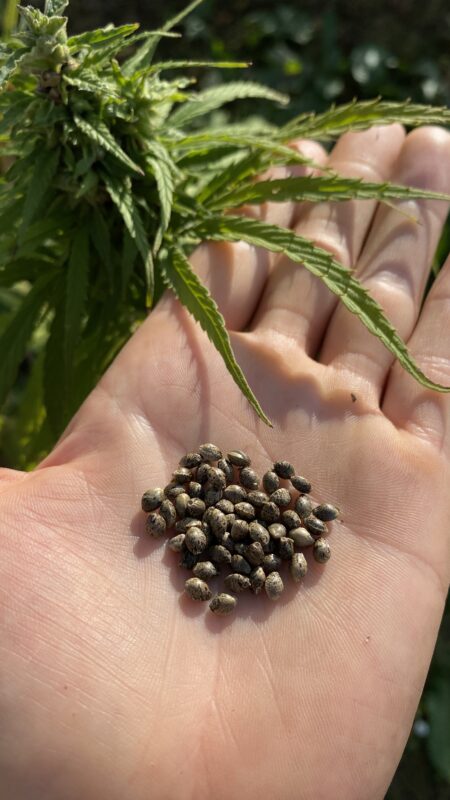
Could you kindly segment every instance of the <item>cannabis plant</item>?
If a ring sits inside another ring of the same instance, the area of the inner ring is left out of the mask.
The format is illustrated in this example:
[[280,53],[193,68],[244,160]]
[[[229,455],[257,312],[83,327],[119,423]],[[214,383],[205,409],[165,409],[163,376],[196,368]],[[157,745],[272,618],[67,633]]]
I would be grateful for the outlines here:
[[326,251],[293,232],[232,212],[243,205],[286,200],[316,202],[368,197],[391,203],[395,198],[448,198],[444,195],[386,183],[378,184],[340,177],[328,170],[319,177],[293,177],[280,180],[256,180],[270,165],[313,164],[287,145],[299,136],[330,142],[345,132],[398,121],[408,126],[449,123],[449,109],[402,103],[388,103],[378,99],[331,108],[325,114],[302,114],[281,127],[260,121],[212,127],[207,115],[230,101],[246,97],[286,104],[287,97],[254,82],[233,81],[216,88],[196,92],[191,76],[167,77],[192,67],[244,68],[247,64],[164,61],[154,60],[160,38],[171,36],[177,23],[202,1],[196,0],[160,30],[141,33],[135,24],[100,29],[69,37],[64,12],[69,0],[46,0],[44,13],[30,6],[19,8],[20,27],[5,40],[0,49],[0,153],[4,170],[0,185],[0,287],[17,288],[20,300],[0,330],[0,403],[4,403],[31,340],[41,342],[29,381],[30,391],[21,408],[23,426],[37,438],[46,430],[46,445],[58,435],[111,360],[167,286],[208,334],[235,380],[261,418],[269,423],[233,354],[224,321],[208,291],[191,269],[188,257],[202,240],[242,241],[285,255],[320,278],[422,385],[443,390],[424,376],[380,308],[352,274]]

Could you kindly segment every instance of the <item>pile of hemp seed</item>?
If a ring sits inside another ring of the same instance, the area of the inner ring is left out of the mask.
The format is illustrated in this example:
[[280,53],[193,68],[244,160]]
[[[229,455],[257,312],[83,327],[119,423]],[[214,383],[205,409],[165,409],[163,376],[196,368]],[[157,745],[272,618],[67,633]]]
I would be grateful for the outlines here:
[[[277,461],[260,479],[252,468],[249,456],[241,450],[230,451],[225,458],[217,445],[207,443],[182,458],[172,476],[172,480],[164,489],[156,488],[146,491],[142,497],[142,510],[147,513],[146,532],[156,539],[169,532],[173,533],[167,543],[171,550],[182,555],[178,566],[192,571],[193,576],[185,581],[185,592],[196,601],[209,601],[209,608],[214,614],[227,615],[235,609],[237,601],[236,594],[250,590],[256,595],[263,589],[271,600],[277,600],[285,587],[280,572],[285,561],[294,582],[300,582],[307,572],[307,562],[302,550],[311,547],[314,560],[324,564],[330,557],[330,547],[324,536],[328,533],[326,524],[338,516],[338,509],[327,503],[314,506],[310,498],[311,486],[307,479],[296,474],[294,467],[288,461]],[[222,569],[229,572],[224,579],[224,591],[214,596],[207,582],[218,575]]]

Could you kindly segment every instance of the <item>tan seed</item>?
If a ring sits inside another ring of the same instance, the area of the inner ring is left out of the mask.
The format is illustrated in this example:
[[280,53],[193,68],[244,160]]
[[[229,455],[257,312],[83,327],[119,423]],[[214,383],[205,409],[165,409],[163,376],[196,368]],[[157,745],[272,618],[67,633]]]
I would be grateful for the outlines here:
[[298,528],[291,529],[289,532],[289,536],[294,542],[295,546],[300,548],[309,546],[313,544],[315,540],[307,530],[303,527],[299,526]]
[[278,552],[281,559],[286,560],[290,560],[294,553],[294,542],[292,538],[286,537],[281,537],[279,541],[279,548]]
[[183,467],[179,467],[173,472],[172,479],[175,483],[184,484],[189,483],[192,479],[192,472],[187,468]]
[[176,519],[176,511],[173,503],[169,499],[165,498],[162,502],[159,511],[160,515],[164,518],[167,528],[171,528],[174,526]]
[[214,613],[220,616],[224,616],[229,614],[233,612],[236,606],[237,601],[236,598],[226,593],[220,593],[214,597],[211,601],[209,605],[210,610]]
[[274,503],[278,506],[283,507],[287,507],[291,501],[291,497],[290,493],[287,489],[283,488],[279,488],[271,494],[269,500]]
[[250,503],[246,502],[240,502],[235,504],[234,509],[235,514],[239,517],[247,521],[252,521],[255,517],[255,509]]
[[199,528],[194,527],[190,527],[186,532],[185,537],[185,544],[188,550],[195,555],[199,554],[205,550],[208,542],[206,534]]
[[227,576],[224,581],[225,588],[230,591],[238,593],[250,588],[251,587],[251,583],[249,578],[242,574],[236,573],[232,573]]
[[279,556],[275,554],[271,553],[266,555],[265,554],[262,565],[264,570],[266,574],[276,571],[280,568],[282,562]]
[[263,562],[264,556],[264,551],[262,546],[260,542],[253,542],[249,545],[246,545],[243,554],[247,561],[253,566],[259,566]]
[[209,552],[209,556],[212,561],[218,564],[230,564],[232,556],[229,550],[225,546],[221,545],[213,545],[208,552]]
[[270,599],[274,601],[278,600],[284,588],[284,585],[280,575],[278,572],[275,571],[268,575],[265,581],[264,587],[267,595]]
[[286,536],[286,530],[285,526],[279,523],[274,523],[269,525],[268,529],[270,536],[274,539],[280,539]]
[[146,522],[146,532],[155,538],[161,537],[166,531],[166,523],[163,517],[159,514],[155,512],[151,512],[148,516]]
[[248,522],[242,519],[236,519],[231,528],[231,538],[236,542],[241,542],[245,540],[248,535],[249,527]]
[[269,523],[273,523],[278,521],[280,517],[280,509],[275,503],[271,502],[266,502],[262,507],[260,511],[260,515],[263,520]]
[[243,556],[238,554],[231,555],[231,561],[232,569],[236,572],[243,574],[249,575],[251,571],[251,567],[247,560]]
[[280,480],[277,474],[273,471],[269,470],[264,474],[263,479],[263,484],[265,491],[269,494],[271,494],[278,489],[280,484]]
[[287,461],[277,461],[273,466],[274,471],[280,478],[285,479],[289,479],[295,475],[295,471],[292,465]]
[[307,562],[305,556],[301,553],[294,553],[291,560],[290,568],[290,572],[292,577],[295,582],[300,582],[307,572]]
[[202,445],[198,448],[198,451],[204,462],[205,461],[211,461],[215,462],[222,458],[222,453],[220,449],[215,445],[211,443],[207,443]]
[[324,563],[330,559],[331,553],[330,547],[328,543],[324,539],[320,538],[315,541],[313,551],[313,556],[317,563]]
[[234,504],[240,503],[245,501],[247,497],[247,493],[245,489],[239,485],[235,484],[231,484],[224,489],[223,495],[226,499],[231,501]]
[[179,517],[182,518],[186,516],[186,512],[188,503],[190,499],[189,495],[185,492],[181,493],[183,494],[178,494],[175,498],[174,503],[176,511]]
[[254,490],[258,489],[259,483],[259,479],[255,471],[248,467],[244,467],[240,472],[239,478],[241,483],[246,489],[250,490]]
[[181,533],[171,538],[167,541],[167,545],[172,551],[177,552],[182,552],[184,548],[185,533]]
[[312,514],[304,519],[304,526],[313,536],[317,537],[327,533],[327,527],[325,523],[318,519]]
[[206,507],[204,501],[197,497],[195,498],[190,498],[187,504],[186,508],[186,512],[189,516],[194,517],[200,518],[204,514]]
[[265,572],[261,566],[253,569],[250,575],[250,579],[252,591],[257,595],[260,592],[264,585],[266,578]]
[[316,518],[324,522],[332,521],[337,518],[338,514],[338,509],[332,505],[327,503],[325,503],[315,507],[313,510],[313,513]]
[[200,464],[202,460],[200,454],[196,452],[191,452],[182,457],[179,463],[181,467],[185,467],[191,469],[196,468]]
[[307,494],[311,492],[311,488],[312,488],[310,483],[307,479],[302,476],[295,475],[290,478],[291,482],[294,487],[298,491],[303,494]]
[[295,505],[295,509],[297,513],[302,520],[309,516],[312,510],[312,502],[307,496],[301,496],[296,499]]
[[198,578],[194,577],[186,580],[185,585],[185,590],[188,595],[194,600],[201,601],[206,601],[211,599],[212,593],[207,583]]
[[228,459],[220,459],[218,462],[218,467],[225,475],[227,482],[231,481],[233,477],[233,467]]
[[218,571],[214,564],[210,561],[198,561],[193,568],[193,572],[194,576],[203,580],[208,580],[218,575]]
[[301,526],[301,520],[297,512],[291,509],[289,509],[282,512],[281,516],[281,520],[283,524],[286,528],[288,530],[294,529]]

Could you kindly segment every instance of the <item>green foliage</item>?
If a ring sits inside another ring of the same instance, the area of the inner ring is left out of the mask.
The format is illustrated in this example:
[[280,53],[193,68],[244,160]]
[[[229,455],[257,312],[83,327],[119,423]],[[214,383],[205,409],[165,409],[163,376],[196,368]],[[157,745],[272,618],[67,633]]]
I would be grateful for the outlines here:
[[[156,48],[202,0],[196,0],[157,30],[139,33],[135,24],[109,25],[68,38],[65,0],[47,0],[44,13],[30,6],[20,8],[21,26],[0,49],[0,152],[11,164],[0,184],[0,285],[10,291],[20,280],[28,289],[0,335],[0,346],[7,356],[0,383],[0,397],[4,399],[13,385],[22,356],[38,334],[45,353],[36,362],[32,378],[45,402],[46,418],[39,421],[39,435],[49,447],[132,330],[140,323],[165,284],[171,288],[215,344],[231,375],[261,418],[269,423],[234,357],[224,322],[211,296],[189,267],[188,257],[201,238],[241,239],[276,252],[284,252],[320,277],[423,385],[445,390],[431,383],[412,361],[406,348],[378,306],[346,268],[301,236],[253,220],[230,216],[229,210],[242,204],[287,199],[316,201],[374,197],[385,203],[404,197],[446,197],[417,189],[342,179],[327,170],[321,176],[271,181],[255,181],[256,176],[273,164],[312,163],[287,145],[295,137],[304,135],[324,141],[333,140],[346,130],[358,130],[396,120],[412,127],[430,121],[446,124],[449,110],[406,102],[388,103],[380,99],[345,104],[317,114],[300,114],[281,125],[251,119],[223,127],[211,125],[211,115],[236,100],[255,99],[286,105],[287,95],[256,81],[232,80],[217,88],[192,89],[193,77],[162,77],[179,66],[191,71],[202,62],[153,61]],[[242,68],[246,63],[220,58],[216,68]],[[30,402],[30,415],[39,416]]]

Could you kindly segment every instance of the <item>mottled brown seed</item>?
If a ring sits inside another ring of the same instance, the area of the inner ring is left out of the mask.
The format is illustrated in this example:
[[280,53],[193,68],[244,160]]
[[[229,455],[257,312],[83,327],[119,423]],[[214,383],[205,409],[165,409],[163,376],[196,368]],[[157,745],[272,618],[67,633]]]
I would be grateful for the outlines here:
[[269,470],[264,474],[263,479],[263,486],[266,492],[270,494],[277,490],[279,488],[280,482],[278,475],[273,471]]
[[245,553],[246,545],[244,542],[234,542],[234,548],[233,552],[237,554],[241,555],[245,557]]
[[179,563],[180,567],[190,570],[192,570],[196,563],[197,563],[198,557],[187,550],[185,550]]
[[266,574],[270,573],[279,569],[282,562],[278,555],[272,553],[265,555],[263,561],[262,565],[264,570]]
[[215,508],[211,512],[208,517],[208,522],[211,528],[213,534],[220,537],[226,532],[227,528],[227,521],[225,515],[219,510]]
[[281,520],[283,524],[286,528],[288,530],[294,529],[301,526],[301,520],[297,512],[291,509],[289,509],[282,512],[281,516]]
[[174,526],[176,519],[176,512],[174,504],[167,498],[162,501],[159,511],[160,515],[164,518],[167,528],[171,528]]
[[155,512],[151,512],[148,516],[146,522],[146,532],[150,535],[155,538],[161,537],[166,531],[166,523],[163,517],[159,514]]
[[141,501],[141,507],[144,512],[149,512],[153,511],[158,508],[161,504],[164,498],[164,494],[163,489],[159,488],[154,488],[146,491],[143,495]]
[[331,521],[337,518],[338,514],[338,509],[332,505],[327,503],[325,503],[314,507],[313,512],[314,516],[318,519],[325,522]]
[[214,564],[210,561],[198,561],[193,568],[193,572],[194,576],[201,579],[206,581],[214,577],[219,574],[217,569]]
[[208,486],[214,489],[224,489],[226,485],[226,477],[224,473],[219,469],[211,466],[208,475]]
[[228,514],[232,514],[234,510],[234,504],[230,501],[224,498],[217,502],[216,508],[226,515]]
[[195,527],[199,527],[199,521],[197,518],[189,517],[185,517],[175,522],[175,531],[178,533],[185,532],[188,528],[193,526]]
[[266,578],[265,572],[261,566],[253,569],[250,575],[250,579],[252,591],[257,595],[260,592],[264,585]]
[[173,537],[168,540],[167,543],[168,548],[175,552],[182,552],[184,548],[185,533],[181,533]]
[[284,588],[284,585],[280,575],[277,571],[275,571],[268,575],[265,581],[264,587],[267,595],[270,599],[274,601],[278,600]]
[[282,479],[289,479],[295,475],[295,471],[292,465],[287,461],[278,461],[274,463],[273,468],[274,472]]
[[234,450],[227,453],[227,458],[230,463],[240,468],[244,468],[250,466],[251,462],[250,458],[245,452],[238,450]]
[[222,458],[222,453],[220,449],[215,445],[211,443],[207,443],[202,445],[197,449],[203,461],[211,461],[215,462]]
[[232,553],[234,552],[235,548],[235,543],[231,537],[231,533],[227,531],[222,537],[220,541],[221,545],[223,546]]
[[307,530],[303,527],[300,526],[289,531],[289,536],[294,542],[295,546],[300,548],[309,546],[313,544],[315,540]]
[[249,545],[246,545],[243,554],[247,561],[253,566],[259,566],[263,562],[264,554],[263,548],[260,542],[253,542]]
[[191,481],[186,487],[186,491],[191,498],[197,497],[201,497],[203,489],[200,483],[195,481]]
[[200,464],[202,460],[200,454],[196,452],[188,453],[181,458],[179,463],[181,467],[185,467],[191,469],[196,468]]
[[234,504],[240,503],[245,501],[247,497],[247,493],[244,488],[236,484],[231,484],[224,489],[223,495],[226,499],[231,501]]
[[295,582],[300,582],[302,578],[306,575],[307,571],[307,562],[305,556],[301,553],[294,553],[291,560],[290,568],[290,572],[292,577]]
[[327,533],[327,527],[325,523],[318,519],[312,514],[304,519],[304,526],[313,536],[317,537]]
[[211,599],[212,593],[207,583],[198,578],[194,577],[186,580],[185,585],[185,590],[188,595],[193,599],[199,601],[207,601]]
[[261,518],[265,521],[269,523],[273,523],[278,521],[280,517],[280,509],[274,502],[269,502],[264,504],[261,508],[260,513]]
[[311,492],[311,484],[307,479],[302,476],[297,475],[293,475],[290,479],[292,484],[296,490],[303,494],[307,494]]
[[185,544],[188,550],[193,554],[198,555],[206,549],[208,541],[206,534],[199,528],[191,527],[186,531],[185,538]]
[[233,469],[232,465],[228,460],[223,458],[218,461],[218,468],[225,474],[227,482],[231,481],[233,477]]
[[290,493],[287,489],[283,488],[279,488],[273,492],[270,496],[269,500],[277,505],[281,507],[285,507],[289,505],[292,499]]
[[265,492],[252,490],[248,492],[247,498],[247,502],[251,503],[255,508],[260,508],[265,503],[269,501],[269,497]]
[[246,576],[242,574],[238,573],[231,573],[225,578],[224,583],[226,589],[233,592],[238,593],[250,589],[251,585],[250,579]]
[[281,559],[286,560],[290,560],[294,553],[294,542],[292,538],[288,537],[281,537],[279,541],[279,547],[278,552]]
[[249,528],[249,532],[250,538],[254,541],[260,542],[263,547],[269,543],[270,539],[270,535],[267,529],[262,525],[258,522],[255,521],[250,523]]
[[328,543],[324,539],[320,538],[315,541],[313,551],[313,556],[316,562],[320,563],[324,563],[329,560],[331,553],[330,547]]
[[189,483],[192,479],[192,472],[187,468],[183,467],[179,467],[173,472],[172,479],[175,482],[179,484],[183,484]]
[[174,504],[178,515],[181,519],[186,516],[187,505],[190,499],[188,494],[184,492],[184,493],[178,495],[175,499]]
[[246,502],[240,502],[235,504],[235,514],[239,517],[245,520],[250,521],[255,518],[255,509],[250,503]]
[[241,483],[246,489],[250,490],[254,490],[258,489],[259,483],[259,479],[255,471],[248,467],[244,467],[240,472],[239,478]]
[[279,523],[274,523],[269,525],[268,529],[270,536],[274,539],[280,539],[286,536],[286,530],[285,526]]
[[231,555],[231,563],[232,569],[236,572],[243,574],[249,575],[251,571],[251,566],[243,556],[238,554]]
[[206,507],[204,501],[199,498],[190,498],[187,504],[186,508],[186,512],[189,516],[194,517],[200,518],[204,514]]
[[211,506],[215,506],[218,501],[222,499],[223,493],[221,489],[216,489],[208,488],[204,493],[204,501],[207,507]]
[[236,519],[231,528],[231,537],[235,542],[239,542],[244,541],[248,537],[249,527],[248,522],[243,519]]
[[210,466],[208,463],[201,463],[197,470],[196,475],[196,481],[203,485],[208,481]]
[[211,601],[209,605],[210,610],[217,615],[222,616],[228,615],[234,611],[237,602],[236,598],[226,593],[220,593],[214,597]]
[[230,564],[232,556],[229,550],[225,546],[221,545],[213,545],[209,551],[209,556],[212,561],[218,564]]
[[295,509],[301,519],[305,519],[308,515],[309,516],[312,510],[312,502],[307,496],[301,496],[296,499],[295,505]]
[[226,514],[227,526],[228,529],[231,530],[231,528],[234,522],[237,518],[235,514],[233,513],[229,513],[231,514]]
[[167,498],[173,501],[179,494],[185,493],[185,487],[178,484],[174,482],[170,482],[164,489],[164,493]]

